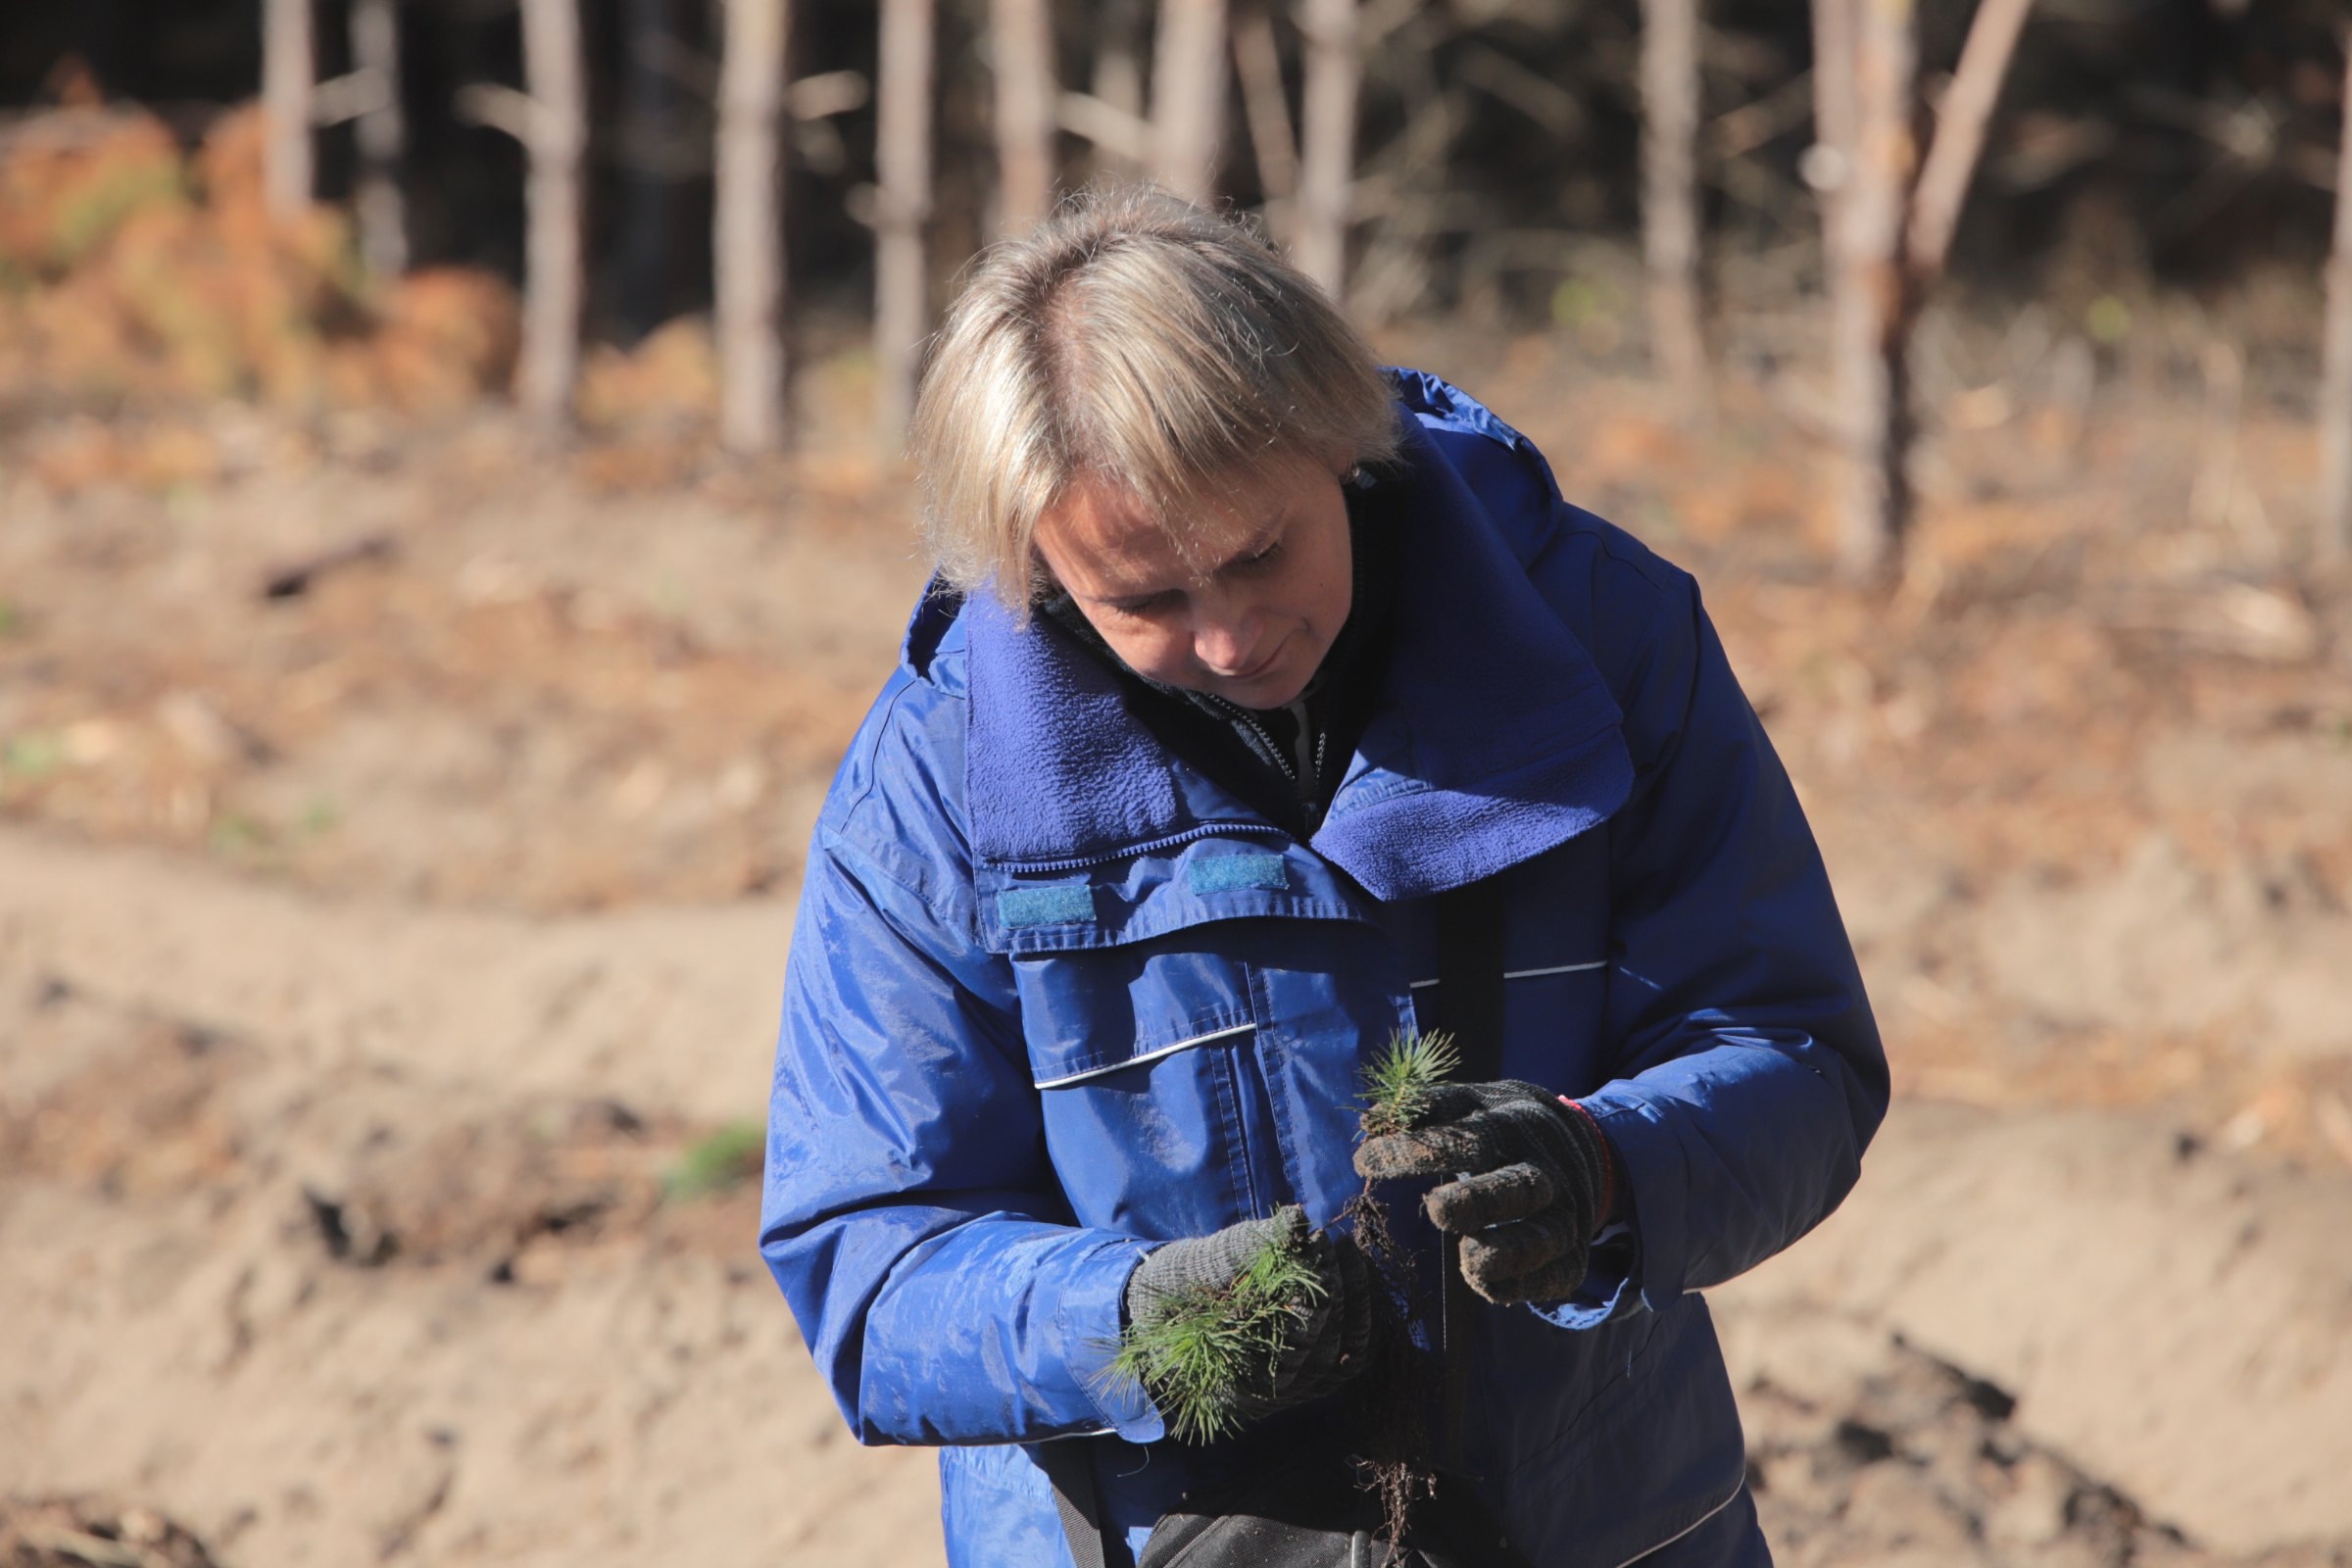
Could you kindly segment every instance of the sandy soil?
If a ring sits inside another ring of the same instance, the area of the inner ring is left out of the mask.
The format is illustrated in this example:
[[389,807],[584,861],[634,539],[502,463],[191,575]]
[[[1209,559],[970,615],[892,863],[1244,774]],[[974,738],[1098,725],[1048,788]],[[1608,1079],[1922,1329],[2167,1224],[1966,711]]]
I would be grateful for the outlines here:
[[[929,1456],[851,1445],[755,1254],[742,1127],[761,1112],[772,1016],[806,824],[919,585],[899,487],[848,459],[739,472],[661,447],[538,454],[495,414],[447,429],[275,421],[234,409],[21,424],[0,441],[0,1562],[705,1561],[915,1564],[939,1557]],[[1738,408],[1705,448],[1675,435],[1640,388],[1578,378],[1539,351],[1422,350],[1423,359],[1492,367],[1481,389],[1555,453],[1567,488],[1692,565],[1816,819],[1886,1025],[1904,1099],[1852,1203],[1808,1243],[1718,1295],[1768,1520],[1791,1563],[2352,1563],[2351,1032],[2340,1002],[2352,954],[2352,630],[2343,600],[2284,573],[2310,456],[2293,427],[2250,416],[2232,438],[2246,505],[2194,510],[2196,412],[2157,401],[2055,424],[2034,414],[1937,444],[1918,567],[1890,598],[1828,584],[1798,427],[1768,407]],[[202,447],[207,465],[133,461]]]

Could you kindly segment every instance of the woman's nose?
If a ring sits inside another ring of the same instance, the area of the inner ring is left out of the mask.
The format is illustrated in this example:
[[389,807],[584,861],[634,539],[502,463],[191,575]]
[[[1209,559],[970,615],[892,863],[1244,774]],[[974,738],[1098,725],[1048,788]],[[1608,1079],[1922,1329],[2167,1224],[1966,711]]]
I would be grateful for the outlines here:
[[1195,656],[1203,667],[1216,674],[1229,675],[1249,669],[1255,661],[1259,619],[1253,608],[1231,595],[1203,596],[1195,601],[1192,630]]

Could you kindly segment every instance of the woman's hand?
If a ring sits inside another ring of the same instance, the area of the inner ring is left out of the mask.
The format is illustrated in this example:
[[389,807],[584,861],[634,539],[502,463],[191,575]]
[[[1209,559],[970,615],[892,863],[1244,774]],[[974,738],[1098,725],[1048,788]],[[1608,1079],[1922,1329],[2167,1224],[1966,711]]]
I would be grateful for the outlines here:
[[1463,1277],[1483,1298],[1500,1304],[1564,1298],[1585,1281],[1591,1241],[1612,1205],[1613,1157],[1605,1137],[1589,1113],[1531,1083],[1507,1081],[1438,1085],[1411,1130],[1366,1140],[1353,1155],[1357,1173],[1374,1180],[1449,1177],[1427,1195],[1423,1204],[1433,1223],[1459,1238]]
[[1303,1208],[1291,1204],[1267,1219],[1242,1222],[1207,1236],[1175,1241],[1149,1253],[1132,1274],[1124,1298],[1129,1324],[1148,1327],[1172,1306],[1229,1290],[1268,1248],[1277,1248],[1307,1266],[1319,1281],[1319,1291],[1311,1287],[1281,1328],[1280,1343],[1266,1362],[1252,1364],[1219,1390],[1219,1428],[1257,1420],[1277,1410],[1329,1395],[1364,1367],[1372,1335],[1377,1282],[1362,1251],[1348,1237],[1309,1230]]

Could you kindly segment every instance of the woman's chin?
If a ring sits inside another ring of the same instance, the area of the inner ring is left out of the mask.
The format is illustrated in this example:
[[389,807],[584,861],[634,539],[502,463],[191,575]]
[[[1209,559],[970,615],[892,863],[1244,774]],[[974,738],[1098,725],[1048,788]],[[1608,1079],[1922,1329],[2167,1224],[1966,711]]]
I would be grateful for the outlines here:
[[1250,679],[1222,679],[1205,688],[1217,697],[1246,709],[1268,710],[1284,708],[1297,701],[1307,686],[1311,670],[1304,674],[1297,674],[1284,667],[1278,667]]
[[1302,656],[1308,651],[1298,646],[1304,639],[1295,635],[1254,673],[1242,676],[1208,675],[1197,688],[1247,709],[1265,710],[1283,708],[1298,700],[1310,683],[1322,652],[1316,649],[1313,660]]

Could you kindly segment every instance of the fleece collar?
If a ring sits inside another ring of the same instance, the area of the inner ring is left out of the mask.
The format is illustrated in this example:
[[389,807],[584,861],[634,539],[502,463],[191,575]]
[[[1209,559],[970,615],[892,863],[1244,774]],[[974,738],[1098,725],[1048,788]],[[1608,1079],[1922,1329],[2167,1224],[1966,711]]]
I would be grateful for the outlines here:
[[[1415,898],[1475,880],[1553,848],[1603,820],[1623,803],[1633,777],[1616,708],[1590,657],[1537,593],[1501,531],[1418,421],[1407,423],[1403,471],[1379,486],[1397,511],[1402,543],[1387,667],[1372,715],[1312,848],[1380,900]],[[980,864],[1010,871],[1067,868],[1113,859],[1212,828],[1272,828],[1167,748],[1129,706],[1134,699],[1109,669],[1043,616],[1022,627],[985,594],[960,607],[968,637],[969,727],[965,779],[972,848]],[[1475,429],[1459,408],[1493,418],[1466,399],[1437,412],[1406,382],[1407,405],[1439,428]]]

